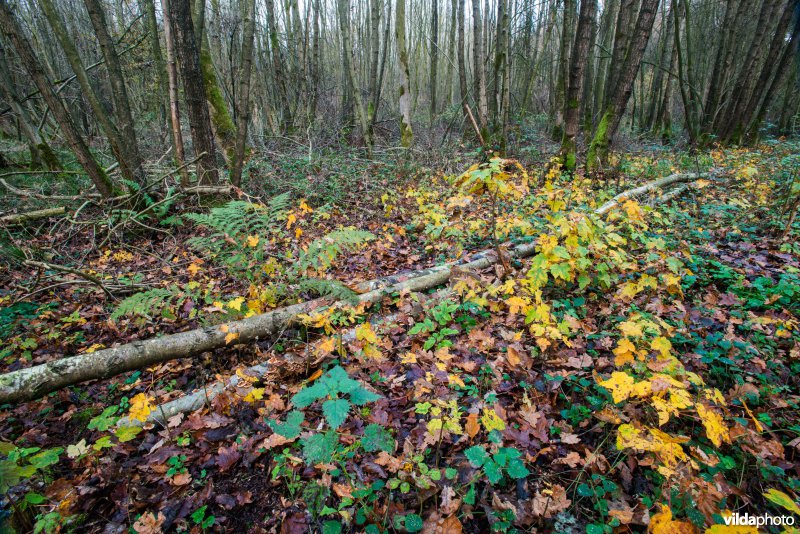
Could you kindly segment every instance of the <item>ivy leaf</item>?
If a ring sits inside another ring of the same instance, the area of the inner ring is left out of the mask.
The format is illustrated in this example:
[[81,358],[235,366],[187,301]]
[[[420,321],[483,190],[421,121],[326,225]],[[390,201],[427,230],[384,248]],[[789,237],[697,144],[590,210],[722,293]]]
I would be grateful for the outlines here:
[[389,453],[394,449],[395,441],[389,432],[381,426],[377,424],[369,424],[364,430],[364,435],[362,439],[362,445],[365,451],[370,452],[383,451]]
[[300,425],[304,420],[304,413],[293,409],[287,416],[285,424],[277,421],[271,420],[267,422],[268,426],[276,433],[287,439],[292,440],[298,437],[301,431]]
[[481,446],[476,445],[468,449],[464,452],[467,458],[474,467],[482,467],[488,458],[488,455],[485,449]]
[[412,513],[405,516],[405,528],[408,532],[413,533],[421,531],[423,528],[423,521],[421,517],[416,514]]
[[325,418],[332,428],[336,429],[340,427],[343,422],[347,419],[351,403],[345,399],[333,399],[325,402],[322,406],[322,410]]
[[332,520],[328,520],[323,523],[322,530],[323,534],[338,534],[342,532],[342,524],[338,521]]
[[316,434],[300,441],[303,448],[303,454],[309,464],[311,465],[331,462],[338,444],[338,435],[334,430],[330,430],[324,434]]

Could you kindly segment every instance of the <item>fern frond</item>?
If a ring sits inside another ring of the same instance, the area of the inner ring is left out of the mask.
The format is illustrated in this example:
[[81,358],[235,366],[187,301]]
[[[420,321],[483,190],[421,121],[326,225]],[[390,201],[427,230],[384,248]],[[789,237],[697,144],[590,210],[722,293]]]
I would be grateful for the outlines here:
[[301,252],[295,267],[300,273],[304,272],[309,268],[313,268],[319,271],[326,271],[341,253],[355,251],[359,245],[375,239],[374,235],[369,232],[350,227],[334,231],[312,242],[305,251]]
[[213,231],[210,235],[191,239],[186,243],[197,250],[210,250],[217,253],[229,247],[232,243],[227,243],[227,239],[232,239],[241,245],[248,235],[255,235],[266,239],[269,235],[273,234],[281,228],[285,212],[289,205],[289,197],[288,193],[273,198],[265,205],[236,200],[211,209],[208,213],[192,213],[185,215],[186,219],[193,221],[196,225],[208,228]]
[[336,301],[342,300],[354,305],[358,304],[358,294],[353,291],[339,281],[315,278],[304,278],[299,281],[298,288],[300,292],[309,292],[318,297],[329,297]]
[[174,298],[178,296],[179,292],[178,287],[172,286],[169,288],[156,288],[134,294],[121,301],[111,315],[111,320],[115,322],[124,316],[139,316],[150,318],[152,313],[162,310],[172,302]]

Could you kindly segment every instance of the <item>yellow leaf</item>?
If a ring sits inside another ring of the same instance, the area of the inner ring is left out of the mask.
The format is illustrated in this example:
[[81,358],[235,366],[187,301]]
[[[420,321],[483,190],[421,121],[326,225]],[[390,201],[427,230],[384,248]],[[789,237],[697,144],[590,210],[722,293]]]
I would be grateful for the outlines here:
[[401,358],[401,363],[404,364],[413,364],[417,363],[417,359],[415,354],[411,352],[406,352]]
[[129,415],[132,420],[137,420],[141,422],[145,422],[148,416],[153,410],[152,398],[143,393],[139,393],[130,399],[130,408]]
[[619,367],[634,361],[634,358],[636,354],[636,349],[633,343],[626,338],[621,338],[618,343],[617,346],[613,351],[615,358],[615,365]]
[[287,216],[287,220],[286,229],[290,229],[292,225],[296,222],[297,218],[295,214],[291,213]]
[[197,274],[198,273],[200,269],[199,265],[195,263],[191,263],[187,268],[188,272],[193,276]]
[[239,337],[239,333],[237,332],[230,332],[226,335],[225,340],[225,344],[229,344],[235,340]]
[[494,409],[484,408],[483,410],[483,414],[481,417],[481,422],[488,433],[494,430],[502,431],[506,428],[506,424],[499,416]]
[[626,322],[620,323],[618,327],[623,334],[624,335],[630,337],[643,337],[643,332],[641,327],[638,323],[631,321],[624,321]]
[[743,397],[741,401],[747,413],[750,417],[754,423],[757,432],[763,432],[764,428],[762,424],[755,418],[752,412],[747,405]]
[[330,354],[334,351],[335,347],[335,341],[333,337],[328,337],[316,347],[317,354]]
[[615,371],[609,379],[604,381],[598,381],[598,385],[599,385],[611,391],[614,402],[617,403],[625,400],[630,397],[635,383],[634,379],[628,374],[623,372]]
[[302,236],[303,232],[303,230],[299,227],[297,227],[295,231],[295,239],[298,240]]
[[705,428],[707,437],[716,447],[720,447],[724,441],[730,443],[729,429],[725,426],[721,415],[712,410],[701,403],[697,403],[696,408],[699,416]]
[[509,313],[513,315],[517,313],[525,313],[528,306],[528,302],[524,299],[520,297],[516,296],[512,296],[505,301],[509,308]]
[[252,403],[258,400],[262,399],[266,388],[253,388],[244,398],[244,402]]
[[660,336],[651,341],[650,347],[654,350],[660,352],[662,357],[665,358],[669,357],[672,346],[670,341],[666,337]]
[[621,295],[632,299],[634,297],[641,291],[639,284],[632,282],[628,282],[624,284],[622,289],[620,293]]
[[239,311],[241,311],[241,308],[245,301],[244,297],[240,296],[232,300],[227,303],[227,307],[234,310]]
[[368,321],[358,326],[356,330],[356,336],[357,340],[362,340],[367,343],[374,344],[378,344],[378,338],[371,325]]
[[772,488],[763,494],[765,498],[774,503],[795,514],[800,515],[800,508],[789,495],[776,489]]
[[259,241],[259,237],[256,235],[249,235],[247,238],[247,246],[253,248],[254,248],[258,245]]
[[638,286],[640,290],[644,290],[646,288],[657,289],[658,285],[657,283],[657,279],[651,275],[643,274],[638,282]]
[[661,504],[661,512],[652,515],[650,521],[648,528],[648,532],[655,534],[693,534],[697,532],[696,528],[690,521],[679,521],[673,520],[671,511],[668,506]]
[[640,205],[636,201],[632,200],[628,200],[623,203],[623,208],[627,214],[630,219],[635,220],[642,220],[642,211]]
[[302,212],[306,213],[312,213],[313,209],[307,204],[305,199],[301,199],[299,207]]
[[448,380],[450,385],[457,385],[462,388],[466,387],[465,383],[463,381],[458,375],[452,374],[448,374]]
[[521,362],[521,358],[518,350],[511,346],[507,346],[507,360],[511,366],[518,366]]

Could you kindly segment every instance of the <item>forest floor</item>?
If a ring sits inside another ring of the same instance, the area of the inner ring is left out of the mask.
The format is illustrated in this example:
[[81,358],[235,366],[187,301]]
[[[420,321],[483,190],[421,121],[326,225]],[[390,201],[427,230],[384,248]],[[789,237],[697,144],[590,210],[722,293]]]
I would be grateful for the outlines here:
[[[411,170],[402,164],[368,164],[350,175],[296,161],[308,187],[255,214],[242,204],[183,197],[138,227],[103,233],[115,222],[87,211],[88,223],[50,222],[6,232],[6,249],[36,251],[36,258],[81,269],[120,291],[116,301],[82,278],[9,263],[0,273],[0,371],[6,372],[122,343],[235,320],[343,288],[314,285],[309,280],[337,280],[350,287],[367,280],[465,258],[488,247],[500,250],[501,262],[480,272],[453,271],[446,291],[392,294],[374,306],[342,306],[308,314],[277,337],[239,345],[234,336],[223,349],[59,391],[37,401],[0,407],[0,480],[7,522],[19,530],[102,532],[220,531],[245,532],[632,532],[722,532],[726,513],[798,515],[800,425],[800,227],[779,240],[785,221],[783,200],[800,171],[799,145],[781,140],[747,150],[715,150],[691,156],[659,150],[624,156],[617,174],[601,182],[546,169],[543,162],[502,160],[458,170]],[[115,426],[122,416],[144,419],[160,404],[237,373],[243,379],[198,411],[140,428]],[[617,193],[674,172],[708,172],[708,176],[666,203],[654,195],[627,201],[600,218],[592,211]],[[214,216],[264,223],[216,236]],[[513,244],[535,242],[537,255],[520,261],[504,256]],[[269,362],[267,376],[250,376],[242,371],[257,362]],[[130,299],[140,288],[150,291],[148,299]]]

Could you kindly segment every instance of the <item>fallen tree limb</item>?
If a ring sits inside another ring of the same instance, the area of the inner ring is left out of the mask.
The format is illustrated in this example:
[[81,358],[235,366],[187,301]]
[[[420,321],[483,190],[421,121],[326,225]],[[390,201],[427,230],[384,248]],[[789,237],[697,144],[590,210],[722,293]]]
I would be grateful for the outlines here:
[[704,176],[703,174],[689,173],[678,173],[653,181],[636,188],[625,191],[615,196],[610,200],[594,211],[598,215],[603,215],[615,207],[624,199],[630,199],[660,188],[677,183],[693,182]]
[[[88,354],[69,357],[0,375],[0,404],[32,400],[65,387],[87,381],[106,378],[174,359],[189,357],[224,346],[229,335],[236,334],[236,343],[245,343],[275,335],[302,314],[314,311],[323,311],[331,306],[348,304],[343,302],[327,305],[324,299],[315,299],[222,325],[208,327],[146,340],[141,340]],[[422,291],[447,283],[454,267],[464,270],[479,270],[496,263],[499,259],[493,249],[473,255],[476,259],[466,263],[458,262],[360,284],[356,289],[365,291],[357,297],[360,303],[378,303],[385,295],[405,291]],[[670,176],[620,194],[593,212],[599,216],[612,209],[621,199],[636,196],[663,186],[698,179],[698,175],[687,174]],[[526,243],[511,250],[511,257],[526,258],[535,254],[537,247],[536,243]]]
[[13,225],[19,225],[28,222],[44,218],[63,215],[67,212],[64,207],[57,207],[33,211],[24,213],[8,215],[0,217],[0,224]]
[[99,288],[109,297],[113,300],[118,300],[111,292],[96,276],[69,267],[31,260],[26,260],[23,264],[45,270],[49,270],[63,272],[75,275],[95,285]]

